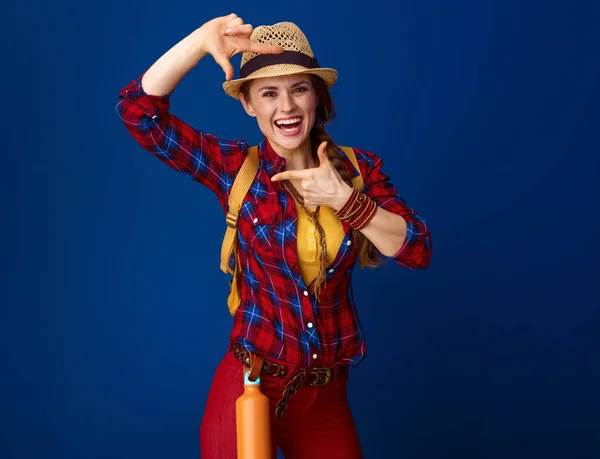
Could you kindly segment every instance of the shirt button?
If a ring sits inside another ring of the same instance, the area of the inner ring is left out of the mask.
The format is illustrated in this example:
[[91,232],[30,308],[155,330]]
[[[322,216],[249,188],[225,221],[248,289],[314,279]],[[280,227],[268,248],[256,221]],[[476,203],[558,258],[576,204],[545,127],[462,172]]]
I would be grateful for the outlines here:
[[330,269],[329,272],[329,273],[333,273],[334,271],[334,269]]
[[350,246],[351,245],[351,241],[349,241],[351,240],[347,241],[347,246]]
[[313,327],[313,323],[311,322],[310,322],[307,324],[308,328],[312,328]]
[[306,291],[303,292],[304,296],[308,296],[309,295],[308,291],[304,290]]
[[315,243],[315,239],[313,238],[309,238],[309,242],[310,244],[314,244]]
[[311,227],[308,229],[309,233],[314,234],[315,232],[315,228],[313,227]]
[[312,358],[313,356],[313,359],[317,359],[318,357],[318,355],[317,354],[313,354]]
[[256,224],[258,223],[258,218],[254,218],[253,223]]

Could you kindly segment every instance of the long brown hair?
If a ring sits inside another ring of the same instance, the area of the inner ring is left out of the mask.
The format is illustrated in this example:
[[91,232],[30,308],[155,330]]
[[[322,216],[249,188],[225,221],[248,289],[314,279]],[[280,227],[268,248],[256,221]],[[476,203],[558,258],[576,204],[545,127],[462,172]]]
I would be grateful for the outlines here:
[[[315,115],[315,122],[310,134],[313,159],[318,163],[318,156],[317,151],[318,147],[322,142],[327,141],[327,153],[329,159],[346,184],[352,186],[350,173],[345,167],[337,146],[331,137],[326,131],[325,127],[329,122],[333,121],[336,115],[333,100],[326,83],[319,77],[311,74],[312,84],[319,101]],[[382,260],[372,243],[358,230],[352,229],[351,234],[353,242],[359,251],[360,261],[361,268],[365,267],[374,268],[381,264]],[[248,101],[250,97],[250,81],[246,82],[240,87],[240,91]]]

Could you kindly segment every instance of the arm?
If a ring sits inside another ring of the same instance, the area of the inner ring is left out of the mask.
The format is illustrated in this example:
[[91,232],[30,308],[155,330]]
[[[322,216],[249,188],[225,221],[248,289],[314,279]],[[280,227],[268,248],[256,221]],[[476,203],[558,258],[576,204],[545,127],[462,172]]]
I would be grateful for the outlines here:
[[253,27],[243,23],[242,19],[233,14],[211,20],[179,42],[162,56],[139,78],[128,85],[121,91],[116,109],[126,128],[141,146],[170,167],[203,184],[220,196],[228,182],[223,175],[235,172],[243,160],[242,152],[247,150],[247,145],[243,142],[224,141],[204,132],[195,130],[169,112],[169,99],[176,86],[195,65],[209,53],[223,69],[228,80],[233,77],[233,68],[228,60],[235,54],[248,50],[265,53],[278,52],[279,48],[256,43],[249,40]]
[[[424,269],[429,265],[432,247],[429,231],[424,222],[405,202],[399,195],[391,180],[381,171],[382,160],[374,155],[355,148],[365,185],[365,194],[377,204],[378,208],[373,218],[361,231],[384,256],[408,268]],[[317,148],[320,164],[318,168],[284,171],[271,177],[272,181],[300,179],[303,186],[300,191],[307,206],[325,205],[339,211],[349,198],[352,188],[344,182],[327,157],[325,141]]]
[[375,246],[384,256],[397,263],[408,268],[423,269],[429,265],[432,253],[432,246],[430,232],[422,218],[412,209],[406,205],[406,201],[400,197],[394,185],[387,175],[382,172],[383,160],[370,153],[355,148],[359,162],[368,167],[361,167],[365,178],[365,194],[376,202],[378,206],[377,212],[373,218],[361,231]]
[[226,167],[239,167],[243,158],[242,152],[248,147],[242,142],[225,141],[205,132],[196,130],[169,112],[169,95],[159,96],[147,94],[142,86],[141,77],[126,86],[120,94],[116,109],[126,128],[135,140],[144,148],[166,165],[188,177],[206,186],[221,198],[224,194],[225,177],[229,171]]
[[149,94],[160,96],[170,94],[185,75],[204,57],[208,54],[212,55],[216,63],[222,67],[227,81],[233,79],[234,71],[229,59],[236,54],[248,51],[265,54],[280,53],[284,50],[281,47],[254,42],[249,39],[253,30],[252,25],[244,23],[235,13],[227,16],[216,18],[206,23],[175,45],[155,62],[145,74],[142,80],[142,85],[145,91]]

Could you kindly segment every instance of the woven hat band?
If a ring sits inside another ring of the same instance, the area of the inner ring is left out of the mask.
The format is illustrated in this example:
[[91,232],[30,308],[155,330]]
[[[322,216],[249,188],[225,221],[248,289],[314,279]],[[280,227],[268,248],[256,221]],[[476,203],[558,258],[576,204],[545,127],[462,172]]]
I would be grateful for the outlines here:
[[321,68],[316,58],[312,57],[300,52],[296,51],[285,50],[283,53],[277,54],[260,54],[251,59],[240,68],[240,78],[246,78],[257,70],[271,65],[280,64],[293,64],[302,66],[310,69]]

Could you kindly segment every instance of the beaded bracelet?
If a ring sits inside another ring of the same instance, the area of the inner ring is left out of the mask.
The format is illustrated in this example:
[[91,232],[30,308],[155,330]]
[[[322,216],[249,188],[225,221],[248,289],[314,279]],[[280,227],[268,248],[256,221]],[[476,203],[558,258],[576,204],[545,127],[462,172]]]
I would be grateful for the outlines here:
[[374,216],[377,210],[377,204],[364,194],[353,188],[353,190],[348,200],[340,210],[335,212],[336,216],[345,221],[353,228],[359,230],[366,226]]

